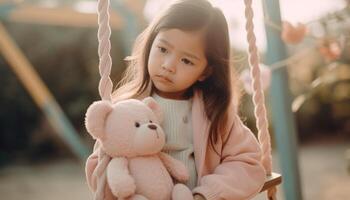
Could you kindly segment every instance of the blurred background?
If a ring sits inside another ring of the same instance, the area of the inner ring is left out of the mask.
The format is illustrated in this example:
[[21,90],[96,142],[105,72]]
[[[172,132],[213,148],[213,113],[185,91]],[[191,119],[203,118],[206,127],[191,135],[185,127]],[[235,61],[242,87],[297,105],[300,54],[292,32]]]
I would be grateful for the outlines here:
[[[1,199],[13,200],[22,199],[92,199],[91,194],[85,181],[84,166],[85,157],[92,151],[93,141],[84,126],[84,116],[87,108],[94,100],[99,100],[98,89],[99,74],[98,70],[96,1],[64,0],[0,0],[0,189]],[[258,46],[260,53],[272,139],[274,172],[282,173],[284,183],[279,186],[278,199],[337,200],[350,200],[350,176],[350,61],[350,2],[345,0],[282,0],[276,1],[270,0],[254,1],[254,20]],[[136,37],[159,11],[169,5],[170,1],[164,0],[111,0],[112,54],[113,64],[111,77],[115,85],[118,82],[125,68],[124,58],[129,55],[133,42]],[[222,9],[228,21],[235,68],[245,90],[241,102],[241,113],[245,123],[256,132],[249,85],[250,79],[247,75],[248,63],[243,0],[211,0],[212,4]],[[261,194],[254,199],[265,199],[265,194]],[[287,129],[280,133],[279,127]],[[281,107],[277,102],[284,102]],[[282,22],[278,18],[279,12]],[[283,117],[279,119],[281,112]]]

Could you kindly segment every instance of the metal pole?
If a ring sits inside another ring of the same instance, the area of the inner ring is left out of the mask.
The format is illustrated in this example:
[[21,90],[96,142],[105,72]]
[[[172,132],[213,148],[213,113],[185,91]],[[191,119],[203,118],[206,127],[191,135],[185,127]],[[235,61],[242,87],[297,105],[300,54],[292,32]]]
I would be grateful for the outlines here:
[[121,1],[112,1],[111,4],[112,9],[116,10],[118,14],[119,13],[123,20],[123,28],[121,29],[121,33],[123,49],[127,53],[125,54],[130,55],[132,50],[133,44],[139,33],[139,25],[137,21],[137,17],[135,13],[131,13],[133,12],[125,5],[125,2]]
[[[302,200],[302,195],[299,171],[298,163],[297,142],[295,125],[295,121],[291,109],[291,96],[289,90],[288,76],[287,73],[286,68],[280,68],[273,71],[270,92],[270,101],[272,112],[272,118],[275,138],[277,143],[277,148],[282,171],[283,180],[283,187],[286,200]],[[267,64],[271,64],[281,60],[286,59],[287,55],[285,46],[280,36],[280,30],[266,25],[267,44],[268,44],[265,60]],[[281,21],[279,1],[277,0],[265,0],[264,13],[268,16],[270,21],[279,26],[281,25]]]

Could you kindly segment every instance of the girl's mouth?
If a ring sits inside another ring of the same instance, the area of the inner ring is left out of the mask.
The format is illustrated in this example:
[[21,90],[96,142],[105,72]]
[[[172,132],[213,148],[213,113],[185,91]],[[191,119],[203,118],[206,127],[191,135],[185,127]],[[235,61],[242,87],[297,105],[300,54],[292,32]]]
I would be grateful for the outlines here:
[[167,82],[172,83],[172,81],[166,77],[161,75],[156,75],[155,77],[159,80],[163,82]]

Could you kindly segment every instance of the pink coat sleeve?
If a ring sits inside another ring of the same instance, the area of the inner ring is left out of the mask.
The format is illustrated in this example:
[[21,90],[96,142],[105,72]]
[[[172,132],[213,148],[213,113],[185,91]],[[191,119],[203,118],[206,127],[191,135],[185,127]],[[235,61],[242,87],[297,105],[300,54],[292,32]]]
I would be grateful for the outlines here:
[[208,200],[245,200],[253,198],[261,189],[265,180],[265,171],[260,162],[261,158],[261,149],[255,137],[252,133],[242,122],[236,114],[233,118],[232,123],[231,130],[226,138],[227,143],[223,146],[221,154],[221,162],[215,169],[212,174],[206,175],[202,177],[198,186],[194,188],[193,193],[198,193],[203,195]]
[[99,142],[96,141],[95,145],[94,146],[93,152],[87,159],[85,167],[86,179],[89,187],[91,191],[95,191],[96,189],[96,181],[94,177],[92,175],[98,163],[98,152],[97,150],[99,146]]
[[[85,170],[87,183],[89,187],[90,191],[95,192],[96,190],[96,178],[92,175],[98,163],[98,149],[100,145],[99,142],[96,141],[93,152],[88,158],[86,162]],[[109,187],[105,187],[104,198],[106,200],[116,200],[116,199],[113,195]]]

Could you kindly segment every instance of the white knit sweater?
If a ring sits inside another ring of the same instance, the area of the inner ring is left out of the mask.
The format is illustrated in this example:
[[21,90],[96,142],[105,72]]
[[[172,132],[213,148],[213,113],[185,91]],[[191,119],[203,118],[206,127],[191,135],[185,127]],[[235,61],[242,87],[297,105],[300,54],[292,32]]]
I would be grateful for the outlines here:
[[162,109],[164,119],[161,125],[166,135],[166,144],[163,151],[167,153],[173,157],[183,162],[189,171],[190,177],[189,181],[185,184],[192,190],[196,185],[197,178],[197,174],[195,165],[193,145],[193,140],[192,121],[191,116],[192,100],[181,100],[167,99],[159,96],[155,94],[151,95],[155,99]]

